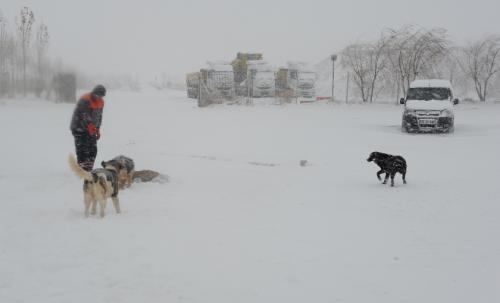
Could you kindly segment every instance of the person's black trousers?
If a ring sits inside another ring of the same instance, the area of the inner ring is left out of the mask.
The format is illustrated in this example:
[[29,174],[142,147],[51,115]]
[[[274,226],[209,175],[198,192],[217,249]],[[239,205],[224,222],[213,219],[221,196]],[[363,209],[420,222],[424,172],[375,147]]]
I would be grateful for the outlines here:
[[93,168],[95,160],[97,153],[97,138],[86,133],[73,133],[75,144],[77,160],[78,164],[86,171],[91,171]]

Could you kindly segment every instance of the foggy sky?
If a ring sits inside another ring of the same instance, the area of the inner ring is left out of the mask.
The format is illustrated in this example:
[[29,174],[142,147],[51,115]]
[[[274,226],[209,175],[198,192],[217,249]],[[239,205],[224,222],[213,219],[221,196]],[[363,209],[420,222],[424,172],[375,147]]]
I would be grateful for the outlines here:
[[348,1],[292,0],[249,0],[241,1],[219,0],[153,0],[131,1],[89,0],[82,1],[54,0],[23,1],[15,0],[1,0],[0,9],[10,22],[11,30],[14,26],[14,16],[18,15],[22,6],[28,6],[34,11],[37,22],[43,21],[48,27],[51,38],[50,52],[53,57],[60,57],[66,62],[85,72],[114,73],[125,73],[148,79],[163,73],[180,78],[187,72],[197,70],[205,65],[207,60],[232,60],[238,51],[248,51],[263,52],[265,60],[279,66],[290,60],[298,60],[316,63],[341,49],[349,43],[376,38],[384,28],[398,28],[404,25],[415,24],[428,28],[437,27],[445,28],[455,42],[462,43],[489,34],[500,34],[500,1],[486,0],[467,1],[437,0],[404,1],[392,0],[352,0]]

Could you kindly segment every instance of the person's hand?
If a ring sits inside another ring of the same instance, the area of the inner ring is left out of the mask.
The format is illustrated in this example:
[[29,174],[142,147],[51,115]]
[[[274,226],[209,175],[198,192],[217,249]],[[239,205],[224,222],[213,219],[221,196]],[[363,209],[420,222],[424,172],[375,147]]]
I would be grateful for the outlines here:
[[96,136],[98,131],[98,130],[93,123],[89,123],[87,127],[89,135],[94,136]]

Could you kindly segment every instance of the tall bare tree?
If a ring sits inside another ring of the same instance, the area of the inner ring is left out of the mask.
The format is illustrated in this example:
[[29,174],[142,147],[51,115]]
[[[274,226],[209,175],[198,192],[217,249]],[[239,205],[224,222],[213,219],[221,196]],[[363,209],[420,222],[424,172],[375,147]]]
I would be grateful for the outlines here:
[[20,12],[20,16],[16,20],[18,31],[22,52],[22,63],[23,85],[23,92],[25,96],[26,94],[27,88],[26,71],[28,52],[31,39],[32,27],[35,20],[34,14],[32,10],[27,7],[23,7]]
[[370,63],[368,58],[372,47],[368,44],[352,44],[345,48],[341,53],[341,63],[343,67],[351,71],[353,75],[353,80],[358,90],[363,102],[367,102],[369,97],[370,93],[369,87],[371,82],[370,76]]
[[38,28],[36,36],[36,43],[37,65],[37,77],[36,94],[39,96],[45,87],[45,81],[46,57],[48,47],[49,43],[49,38],[48,29],[46,25],[42,22]]
[[19,54],[16,50],[16,41],[13,35],[9,32],[7,19],[0,13],[0,96],[6,95],[13,96],[15,92],[16,86],[16,72]]
[[463,59],[459,61],[461,67],[469,78],[474,82],[474,86],[478,97],[482,102],[486,101],[488,94],[488,89],[491,83],[492,78],[500,71],[500,36],[495,35],[493,36],[489,36],[483,39],[473,43],[464,48],[464,54]]
[[391,46],[388,55],[393,73],[397,74],[397,79],[399,79],[401,90],[405,95],[410,83],[418,77],[430,77],[434,76],[434,66],[447,56],[449,45],[448,38],[445,29],[436,28],[428,30],[420,28],[415,29],[415,26],[408,26],[398,30],[388,30],[392,32]]
[[0,10],[0,96],[6,93],[8,89],[8,84],[7,61],[7,45],[8,37],[7,26],[7,22]]
[[387,32],[383,32],[380,38],[376,42],[371,45],[371,49],[368,54],[369,54],[369,58],[371,74],[370,90],[369,101],[373,102],[376,95],[375,92],[382,73],[385,72],[389,65],[390,60],[388,54],[390,53],[389,49],[393,42],[396,37],[393,33]]
[[388,35],[383,33],[379,39],[373,43],[360,43],[350,45],[343,50],[341,54],[341,62],[342,66],[352,72],[354,80],[363,101],[364,102],[373,102],[377,94],[376,92],[378,87],[381,73],[387,68],[389,60],[387,54],[388,49],[394,36],[391,34]]

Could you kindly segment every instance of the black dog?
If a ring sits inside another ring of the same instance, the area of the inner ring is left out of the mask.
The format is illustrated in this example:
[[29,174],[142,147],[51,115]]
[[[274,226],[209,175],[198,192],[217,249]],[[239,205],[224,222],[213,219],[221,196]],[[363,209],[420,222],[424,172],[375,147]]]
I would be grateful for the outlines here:
[[372,152],[367,160],[369,162],[374,161],[381,169],[377,173],[377,177],[380,181],[381,179],[380,175],[383,173],[386,173],[385,178],[382,184],[386,184],[390,174],[391,180],[391,186],[394,186],[394,178],[396,173],[401,173],[402,175],[403,183],[406,184],[406,180],[405,179],[407,167],[406,162],[404,158],[400,156],[395,156],[383,153],[377,152]]

